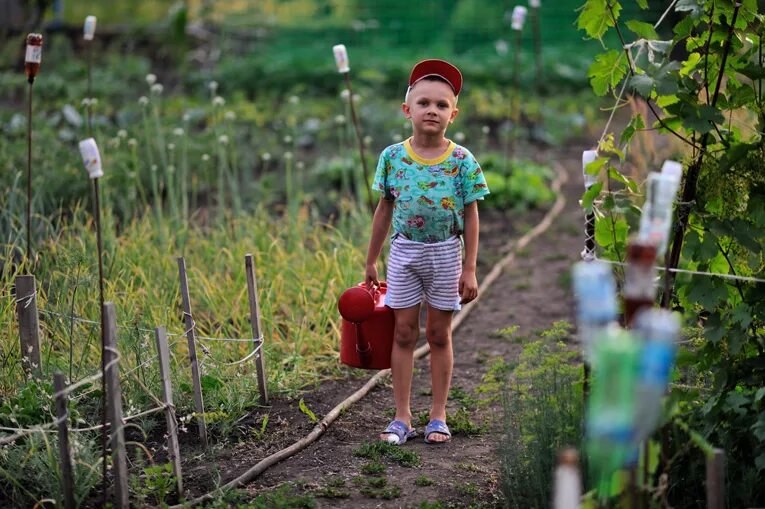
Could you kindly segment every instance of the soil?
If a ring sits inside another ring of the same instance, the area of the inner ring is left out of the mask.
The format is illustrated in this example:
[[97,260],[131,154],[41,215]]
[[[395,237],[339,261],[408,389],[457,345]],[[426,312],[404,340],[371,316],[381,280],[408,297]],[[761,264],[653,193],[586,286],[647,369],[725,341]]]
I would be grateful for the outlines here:
[[[492,395],[481,393],[483,378],[497,357],[511,364],[522,350],[522,342],[500,338],[496,331],[517,325],[516,337],[530,337],[560,320],[574,323],[569,273],[583,246],[583,217],[577,202],[582,193],[580,152],[588,147],[574,145],[560,153],[548,153],[540,158],[559,163],[569,176],[561,191],[567,202],[548,230],[518,253],[514,261],[484,295],[453,336],[455,364],[448,412],[453,416],[463,406],[462,419],[450,421],[455,435],[450,443],[443,445],[427,445],[421,435],[405,443],[400,450],[416,453],[422,463],[417,467],[404,467],[389,459],[380,459],[385,471],[374,475],[361,470],[374,461],[353,454],[366,444],[373,444],[394,413],[389,379],[343,413],[314,444],[270,468],[238,492],[237,500],[243,503],[288,483],[288,493],[311,495],[319,508],[419,507],[428,501],[432,507],[493,507],[501,504],[500,465],[497,450],[502,431],[502,408],[498,400],[480,405],[467,403]],[[274,400],[270,406],[248,417],[240,426],[258,432],[264,415],[268,414],[268,426],[262,438],[252,438],[196,459],[188,444],[184,448],[184,479],[188,496],[197,496],[237,477],[260,460],[308,434],[315,425],[298,407],[298,401]],[[479,250],[479,281],[505,253],[507,246],[540,221],[545,211],[531,211],[521,214],[494,213],[485,209],[481,211],[481,246]],[[348,369],[348,379],[325,382],[304,397],[305,405],[320,418],[365,383],[373,373]],[[412,407],[416,417],[430,408],[429,360],[427,356],[415,362]],[[415,423],[421,433],[425,422]]]

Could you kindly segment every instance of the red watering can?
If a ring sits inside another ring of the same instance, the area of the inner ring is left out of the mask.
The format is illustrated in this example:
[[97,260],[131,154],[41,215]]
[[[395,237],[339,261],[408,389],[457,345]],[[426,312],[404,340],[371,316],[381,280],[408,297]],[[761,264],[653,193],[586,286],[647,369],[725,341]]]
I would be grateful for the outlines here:
[[394,315],[392,309],[385,306],[384,302],[387,289],[385,282],[380,282],[380,285],[367,289],[365,283],[360,283],[356,286],[348,289],[340,296],[338,303],[338,309],[343,319],[342,324],[340,358],[342,363],[354,367],[368,369],[386,369],[390,367],[394,328]]

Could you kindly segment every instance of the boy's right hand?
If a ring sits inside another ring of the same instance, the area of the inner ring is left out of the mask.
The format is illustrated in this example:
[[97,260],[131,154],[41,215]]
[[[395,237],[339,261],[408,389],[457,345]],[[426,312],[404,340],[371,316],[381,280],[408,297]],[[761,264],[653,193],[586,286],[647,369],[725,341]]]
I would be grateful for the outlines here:
[[376,264],[370,264],[372,265],[367,265],[365,278],[366,288],[369,289],[373,286],[379,286],[378,275]]

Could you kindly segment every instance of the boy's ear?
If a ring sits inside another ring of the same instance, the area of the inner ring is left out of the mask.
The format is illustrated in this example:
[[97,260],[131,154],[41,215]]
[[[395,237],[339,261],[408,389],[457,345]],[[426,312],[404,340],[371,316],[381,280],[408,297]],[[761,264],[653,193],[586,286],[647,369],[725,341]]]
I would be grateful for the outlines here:
[[403,104],[402,102],[401,108],[406,118],[409,119],[411,118],[411,114],[409,105],[405,102]]
[[459,109],[455,107],[451,113],[449,122],[452,123],[457,116],[459,112]]

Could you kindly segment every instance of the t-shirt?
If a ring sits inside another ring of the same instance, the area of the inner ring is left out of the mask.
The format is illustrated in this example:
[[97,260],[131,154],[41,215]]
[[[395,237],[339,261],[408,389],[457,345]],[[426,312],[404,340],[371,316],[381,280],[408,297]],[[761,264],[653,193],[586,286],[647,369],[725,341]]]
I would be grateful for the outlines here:
[[411,147],[411,139],[389,146],[381,153],[372,188],[384,193],[386,184],[394,202],[392,219],[393,231],[401,234],[411,240],[428,243],[441,242],[453,236],[462,234],[464,229],[464,206],[490,193],[479,164],[468,150],[450,141],[448,149],[440,156],[434,159],[424,159],[418,156]]

